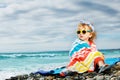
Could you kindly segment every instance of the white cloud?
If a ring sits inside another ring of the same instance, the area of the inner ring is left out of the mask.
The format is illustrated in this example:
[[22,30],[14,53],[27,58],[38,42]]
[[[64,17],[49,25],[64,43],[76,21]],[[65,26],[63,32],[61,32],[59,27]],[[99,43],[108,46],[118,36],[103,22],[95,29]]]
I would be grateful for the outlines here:
[[[1,36],[0,43],[1,47],[0,45],[1,50],[6,51],[7,49],[13,51],[15,50],[22,51],[23,49],[27,51],[30,50],[34,50],[39,51],[39,49],[43,50],[62,49],[69,49],[71,44],[76,37],[76,32],[75,34],[77,24],[78,24],[81,19],[89,20],[90,22],[94,23],[95,28],[98,34],[98,40],[97,38],[98,47],[101,48],[116,48],[116,44],[118,48],[120,47],[117,42],[120,40],[120,37],[117,39],[117,36],[119,36],[120,27],[119,29],[120,24],[119,21],[120,21],[119,16],[120,18],[120,9],[118,9],[119,5],[118,1],[109,2],[107,1],[94,1],[96,0],[90,1],[81,1],[83,0],[77,1],[78,0],[71,1],[73,0],[68,1],[64,0],[57,1],[45,0],[47,1],[39,0],[17,0],[19,1],[13,0],[3,0],[5,1],[0,1],[0,3],[4,5],[3,7],[0,7],[0,22],[1,20],[0,27],[0,38]],[[104,46],[112,42],[114,42],[114,39],[116,39],[115,45],[110,47],[111,46]],[[116,36],[116,37],[110,37],[111,35]],[[102,42],[100,44],[99,40],[100,41]]]

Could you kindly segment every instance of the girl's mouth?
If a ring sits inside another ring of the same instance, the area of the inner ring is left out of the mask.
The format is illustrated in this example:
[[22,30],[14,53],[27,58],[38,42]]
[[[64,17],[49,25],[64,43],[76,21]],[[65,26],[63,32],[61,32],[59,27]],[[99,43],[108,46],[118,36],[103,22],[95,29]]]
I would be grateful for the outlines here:
[[84,36],[80,35],[81,38]]

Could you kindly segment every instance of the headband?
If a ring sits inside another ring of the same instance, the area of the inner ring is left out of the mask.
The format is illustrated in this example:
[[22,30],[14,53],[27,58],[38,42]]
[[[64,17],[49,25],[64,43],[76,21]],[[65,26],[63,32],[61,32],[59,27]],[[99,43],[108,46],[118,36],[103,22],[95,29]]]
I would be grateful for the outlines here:
[[82,21],[79,22],[82,24],[86,24],[90,26],[93,31],[94,31],[94,27],[90,22],[82,20]]

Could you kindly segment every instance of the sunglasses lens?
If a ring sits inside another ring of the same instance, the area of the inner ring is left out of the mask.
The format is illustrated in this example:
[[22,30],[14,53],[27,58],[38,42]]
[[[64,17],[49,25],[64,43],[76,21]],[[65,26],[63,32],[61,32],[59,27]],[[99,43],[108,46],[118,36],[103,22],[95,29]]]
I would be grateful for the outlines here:
[[80,34],[80,31],[77,31],[77,34]]
[[81,32],[84,34],[86,34],[86,31],[84,30]]

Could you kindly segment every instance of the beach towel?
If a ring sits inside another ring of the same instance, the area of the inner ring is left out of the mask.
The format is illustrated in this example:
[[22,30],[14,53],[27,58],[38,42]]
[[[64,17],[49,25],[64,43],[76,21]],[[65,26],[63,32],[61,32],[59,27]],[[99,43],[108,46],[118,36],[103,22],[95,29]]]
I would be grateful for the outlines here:
[[[64,66],[62,67],[57,68],[50,70],[45,70],[41,69],[35,72],[32,72],[32,74],[40,74],[44,76],[55,75],[59,75],[60,77],[60,73],[64,71],[66,68],[66,66]],[[115,57],[117,58],[105,58],[105,63],[109,65],[108,69],[109,69],[117,63],[120,62],[120,57]]]
[[73,46],[70,51],[69,54],[71,58],[70,62],[67,67],[69,69],[67,70],[74,71],[75,71],[79,73],[83,73],[89,71],[90,71],[90,72],[95,70],[96,64],[99,63],[97,62],[101,60],[104,61],[104,57],[102,53],[98,51],[97,52],[96,45],[91,42],[92,43],[88,43],[79,39],[77,39],[73,44]]

